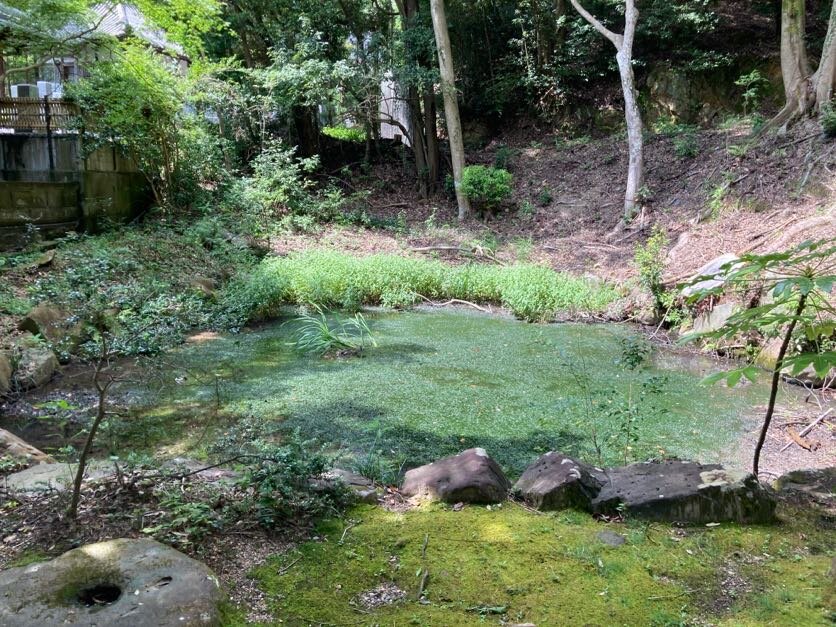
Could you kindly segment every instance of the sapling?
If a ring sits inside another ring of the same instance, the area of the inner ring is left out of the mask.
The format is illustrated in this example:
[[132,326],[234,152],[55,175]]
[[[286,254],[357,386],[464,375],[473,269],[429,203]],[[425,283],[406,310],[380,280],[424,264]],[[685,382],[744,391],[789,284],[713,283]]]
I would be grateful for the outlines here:
[[[799,330],[809,343],[831,337],[836,329],[836,312],[829,296],[836,278],[836,238],[814,241],[805,242],[788,251],[762,255],[747,255],[722,267],[726,279],[723,285],[698,291],[692,298],[698,301],[716,295],[723,290],[749,289],[756,287],[769,296],[756,307],[741,310],[731,316],[720,329],[710,332],[689,334],[682,341],[691,341],[699,338],[728,339],[754,333],[767,337],[774,335],[781,338],[781,343],[772,369],[769,399],[753,457],[753,473],[758,477],[760,457],[774,413],[782,373],[788,372],[794,377],[810,366],[822,379],[836,364],[836,351],[822,350],[804,350],[796,354],[790,354],[790,343]],[[754,382],[759,370],[754,364],[715,374],[704,379],[704,383],[713,383],[724,379],[731,388],[744,377]],[[697,277],[689,284],[697,285],[707,277]]]

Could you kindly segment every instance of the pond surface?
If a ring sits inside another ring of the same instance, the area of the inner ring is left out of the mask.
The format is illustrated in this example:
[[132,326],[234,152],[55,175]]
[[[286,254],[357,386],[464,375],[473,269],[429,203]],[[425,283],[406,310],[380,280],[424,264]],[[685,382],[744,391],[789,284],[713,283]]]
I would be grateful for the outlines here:
[[[632,327],[614,324],[530,324],[507,318],[458,310],[367,313],[367,320],[377,343],[359,357],[327,358],[299,355],[290,344],[295,324],[290,318],[228,337],[204,333],[166,357],[165,385],[144,390],[145,417],[162,421],[171,415],[222,416],[221,431],[245,417],[298,432],[360,459],[371,451],[377,452],[392,465],[410,467],[473,446],[483,446],[513,475],[518,475],[537,454],[554,449],[592,461],[609,464],[671,455],[716,462],[738,443],[743,429],[751,427],[752,406],[765,400],[765,383],[747,385],[730,390],[720,386],[702,387],[700,379],[724,364],[667,348],[656,348],[641,368],[630,371],[622,360],[623,339],[636,336]],[[189,430],[192,437],[200,428],[200,420]]]

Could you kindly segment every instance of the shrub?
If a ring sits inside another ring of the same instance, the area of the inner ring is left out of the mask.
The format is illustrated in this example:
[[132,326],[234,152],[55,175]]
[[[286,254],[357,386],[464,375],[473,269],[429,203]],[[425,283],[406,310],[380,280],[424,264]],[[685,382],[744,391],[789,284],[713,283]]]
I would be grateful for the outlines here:
[[657,226],[644,245],[637,244],[634,255],[634,261],[638,269],[640,284],[653,296],[657,309],[661,309],[661,302],[664,291],[662,280],[665,264],[664,256],[668,241],[667,234]]
[[511,195],[513,178],[509,171],[503,169],[479,165],[464,167],[461,185],[463,193],[472,202],[487,210],[494,210]]

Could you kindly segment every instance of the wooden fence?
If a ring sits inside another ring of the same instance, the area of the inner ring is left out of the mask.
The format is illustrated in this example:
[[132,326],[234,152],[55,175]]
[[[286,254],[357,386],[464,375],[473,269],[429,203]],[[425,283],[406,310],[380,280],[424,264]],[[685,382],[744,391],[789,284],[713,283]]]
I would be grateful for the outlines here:
[[0,129],[13,129],[19,132],[49,132],[57,130],[66,130],[70,128],[74,117],[78,115],[78,108],[76,104],[70,101],[61,99],[17,98],[1,97],[0,102]]

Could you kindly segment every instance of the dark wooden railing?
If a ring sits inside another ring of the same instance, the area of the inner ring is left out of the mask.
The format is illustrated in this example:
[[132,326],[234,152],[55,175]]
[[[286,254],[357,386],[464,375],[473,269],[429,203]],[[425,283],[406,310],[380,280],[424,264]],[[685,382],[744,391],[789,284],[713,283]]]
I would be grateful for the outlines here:
[[1,97],[0,102],[0,129],[12,129],[18,132],[44,132],[48,133],[58,130],[66,130],[70,128],[74,117],[78,114],[77,104],[64,99],[17,98]]

